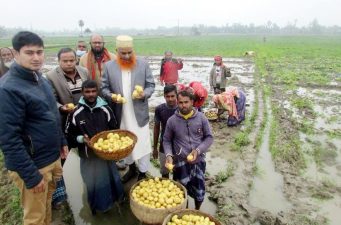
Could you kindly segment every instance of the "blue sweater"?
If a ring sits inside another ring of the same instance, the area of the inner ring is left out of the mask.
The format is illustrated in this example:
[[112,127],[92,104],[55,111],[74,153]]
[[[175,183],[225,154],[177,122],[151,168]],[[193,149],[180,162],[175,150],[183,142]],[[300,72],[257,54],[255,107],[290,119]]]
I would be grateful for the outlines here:
[[197,159],[194,163],[204,161],[206,153],[213,142],[213,138],[209,124],[207,119],[204,114],[195,110],[194,115],[186,121],[179,113],[179,111],[176,111],[175,114],[168,119],[164,136],[163,137],[163,143],[164,151],[166,155],[171,155],[177,160],[182,161],[186,161],[187,155],[191,153],[192,150],[197,149],[199,154]]
[[27,188],[31,188],[37,185],[43,178],[38,170],[47,166],[59,158],[61,146],[67,144],[61,129],[61,123],[58,110],[56,106],[56,101],[48,81],[37,72],[26,69],[16,63],[11,66],[9,71],[0,80],[0,147],[4,154],[7,169],[18,173],[23,180]]

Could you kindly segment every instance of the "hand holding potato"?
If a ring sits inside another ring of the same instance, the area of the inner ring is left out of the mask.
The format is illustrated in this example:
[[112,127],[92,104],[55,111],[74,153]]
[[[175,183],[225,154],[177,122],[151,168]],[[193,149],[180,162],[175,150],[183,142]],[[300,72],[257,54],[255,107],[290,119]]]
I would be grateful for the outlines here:
[[145,94],[144,96],[144,91],[142,86],[138,85],[136,85],[134,90],[132,94],[132,98],[135,99],[140,99],[144,98]]

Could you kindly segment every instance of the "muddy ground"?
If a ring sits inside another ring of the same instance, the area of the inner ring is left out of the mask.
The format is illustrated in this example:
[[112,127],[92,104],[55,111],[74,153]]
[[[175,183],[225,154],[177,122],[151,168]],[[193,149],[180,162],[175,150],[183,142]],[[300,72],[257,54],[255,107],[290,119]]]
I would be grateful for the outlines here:
[[[273,95],[263,98],[261,90],[255,90],[257,82],[265,82],[257,79],[254,63],[251,59],[226,59],[225,64],[231,68],[233,74],[228,84],[242,88],[247,95],[247,111],[248,117],[257,109],[256,119],[248,136],[249,143],[236,151],[233,145],[238,135],[248,127],[245,123],[236,127],[226,127],[226,120],[211,123],[214,136],[214,143],[207,157],[207,195],[211,202],[203,206],[202,210],[213,214],[224,224],[260,224],[269,225],[292,224],[339,224],[341,212],[341,119],[340,115],[341,91],[338,85],[333,85],[333,91],[329,86],[319,87],[303,85],[300,89],[288,90],[277,84],[272,85],[271,81],[267,81],[272,87]],[[75,183],[80,181],[71,177],[71,182],[66,179],[70,198],[70,204],[74,214],[76,224],[112,224],[117,216],[114,212],[97,218],[90,218],[84,198],[83,186]],[[213,62],[210,58],[199,58],[189,57],[184,59],[184,67],[180,74],[180,82],[185,83],[196,80],[202,82],[208,87],[208,74]],[[271,140],[272,126],[271,119],[278,119],[281,138],[275,143],[279,146],[291,146],[292,137],[297,137],[300,147],[300,152],[293,150],[283,158],[271,156],[269,144]],[[293,95],[311,99],[314,104],[312,108],[302,108],[298,110],[291,105],[290,99]],[[157,82],[156,91],[150,100],[151,130],[154,107],[163,102],[162,93],[162,87]],[[155,80],[158,80],[160,57],[148,57]],[[45,70],[53,68],[57,63],[55,58],[49,56]],[[264,131],[262,145],[257,145],[257,137]],[[129,207],[124,207],[126,215],[133,217],[129,212]],[[63,224],[57,214],[55,224]],[[127,224],[137,224],[135,219],[130,219]],[[10,201],[8,197],[2,197],[2,202]],[[157,170],[153,169],[152,175],[157,175]],[[1,179],[6,180],[2,172]],[[69,165],[77,162],[72,160]],[[212,206],[213,201],[217,206]]]

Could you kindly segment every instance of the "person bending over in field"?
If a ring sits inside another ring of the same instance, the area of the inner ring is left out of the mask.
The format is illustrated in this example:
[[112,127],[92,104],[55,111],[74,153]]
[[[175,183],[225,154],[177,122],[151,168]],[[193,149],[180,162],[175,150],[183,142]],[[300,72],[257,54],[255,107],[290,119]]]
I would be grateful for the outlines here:
[[227,124],[229,126],[234,126],[240,124],[244,119],[245,121],[245,107],[246,99],[245,95],[243,91],[235,87],[229,87],[226,91],[221,93],[222,94],[217,94],[213,96],[213,101],[218,108],[218,118],[225,111],[229,112],[228,113],[228,117]]

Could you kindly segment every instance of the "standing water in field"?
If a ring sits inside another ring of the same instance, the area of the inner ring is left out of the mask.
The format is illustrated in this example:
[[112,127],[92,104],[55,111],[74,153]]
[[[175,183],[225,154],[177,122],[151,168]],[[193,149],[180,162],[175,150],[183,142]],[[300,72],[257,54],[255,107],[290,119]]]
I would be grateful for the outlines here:
[[[119,207],[115,206],[109,211],[105,213],[99,213],[95,216],[92,215],[87,202],[86,191],[80,173],[80,162],[79,157],[74,150],[70,153],[64,167],[64,177],[70,204],[74,217],[76,225],[88,225],[92,224],[109,225],[135,225],[139,224],[138,219],[132,214],[128,201]],[[202,82],[209,89],[208,78],[213,62],[213,58],[206,58],[182,57],[184,60],[184,68],[180,73],[180,77],[179,82],[187,84],[193,80]],[[156,84],[155,92],[149,100],[149,105],[151,114],[153,113],[155,107],[164,102],[163,93],[163,88],[159,83],[159,74],[161,57],[148,57],[147,59],[151,66],[151,68]],[[252,78],[254,68],[252,62],[244,59],[230,58],[225,58],[225,64],[231,68],[233,79],[239,80],[243,77]],[[228,158],[225,158],[224,149],[224,145],[212,147],[207,159],[207,171],[213,176],[226,167]],[[218,207],[213,202],[208,199],[208,192],[203,203],[201,210],[214,216]],[[149,172],[155,176],[160,176],[158,169],[151,167]],[[189,207],[194,209],[194,202],[192,198],[189,201]],[[125,192],[129,194],[129,188],[133,182],[125,186]],[[252,93],[250,89],[252,85],[245,81],[245,85],[251,86],[245,91]],[[46,71],[53,67],[46,64]],[[250,96],[249,100],[252,101],[254,97]],[[151,115],[151,121],[154,117]]]
[[254,177],[252,190],[250,191],[250,195],[249,199],[252,206],[262,209],[266,210],[274,214],[276,214],[281,211],[285,211],[289,209],[291,205],[285,198],[283,194],[283,176],[279,173],[275,171],[274,163],[273,163],[269,147],[270,127],[271,115],[271,111],[269,105],[267,105],[268,119],[264,131],[263,140],[256,163],[257,167],[257,175]]

